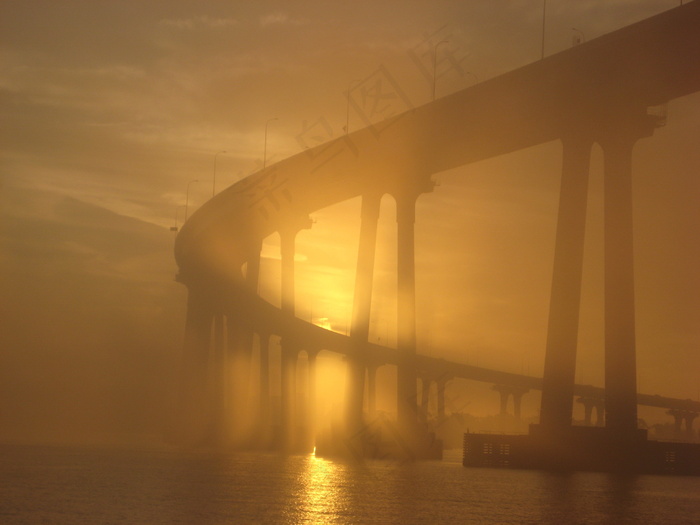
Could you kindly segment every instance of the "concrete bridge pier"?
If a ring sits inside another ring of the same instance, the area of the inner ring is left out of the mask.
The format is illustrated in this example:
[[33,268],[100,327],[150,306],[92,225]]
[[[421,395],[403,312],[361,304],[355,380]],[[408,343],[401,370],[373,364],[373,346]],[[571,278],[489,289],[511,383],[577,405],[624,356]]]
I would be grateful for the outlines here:
[[304,447],[312,450],[315,445],[316,427],[316,410],[317,398],[316,379],[317,375],[316,364],[317,357],[319,350],[307,351],[308,381],[307,388],[308,394],[308,398],[306,406],[306,433]]
[[429,402],[432,379],[428,376],[421,376],[421,384],[422,388],[421,395],[421,404],[419,414],[421,423],[427,423],[428,419]]
[[612,439],[627,441],[637,439],[637,402],[633,233],[632,176],[632,154],[635,143],[641,138],[652,135],[657,120],[647,115],[645,108],[630,108],[613,115],[603,123],[599,141],[604,153],[604,258],[605,280],[604,285],[605,353],[606,427]]
[[639,138],[651,135],[656,121],[647,115],[645,108],[633,107],[621,100],[610,100],[602,103],[606,106],[591,112],[592,116],[578,115],[572,121],[578,124],[578,130],[562,136],[563,161],[546,352],[543,381],[540,428],[536,431],[545,448],[567,454],[563,445],[571,431],[577,342],[590,152],[594,136],[603,149],[604,163],[605,379],[606,438],[610,445],[610,461],[616,463],[613,468],[625,469],[632,465],[641,436],[637,429],[637,410],[634,287],[633,261],[632,188],[631,167],[633,146]]
[[[297,423],[295,415],[295,406],[297,402],[296,375],[296,369],[299,350],[296,342],[287,337],[283,337],[281,341],[281,427],[282,441],[281,446],[284,450],[291,451],[297,446],[296,431]],[[300,216],[295,219],[287,221],[279,230],[280,238],[281,268],[281,311],[291,317],[295,317],[295,242],[298,232],[311,227],[311,219],[307,216]]]
[[415,238],[415,213],[416,201],[421,194],[432,190],[432,183],[428,177],[418,173],[408,173],[406,178],[401,180],[395,192],[397,229],[397,421],[399,431],[402,437],[405,453],[410,457],[433,457],[437,452],[434,437],[429,435],[426,428],[418,424],[416,352],[417,345],[416,330]]
[[491,388],[496,391],[500,394],[500,404],[499,415],[507,415],[507,406],[508,400],[510,396],[510,390],[509,386],[505,385],[495,385]]
[[595,426],[599,427],[604,426],[605,415],[604,412],[604,400],[590,397],[581,397],[576,401],[584,405],[584,422],[586,426],[592,426],[593,422],[592,418],[593,410],[595,410],[596,416]]
[[[363,426],[363,402],[365,387],[365,379],[368,363],[366,348],[369,336],[369,331],[376,248],[376,242],[381,195],[377,194],[365,194],[362,198],[360,230],[350,331],[350,338],[354,351],[354,356],[348,358],[348,375],[346,421],[348,435],[353,436],[362,435],[361,430]],[[369,390],[373,405],[375,384],[371,384]],[[374,383],[375,378],[373,373],[369,378]]]
[[280,422],[281,438],[280,447],[285,451],[289,452],[295,449],[296,445],[296,430],[297,420],[296,416],[297,392],[296,383],[298,352],[296,347],[292,341],[282,338],[281,343],[281,403]]
[[229,358],[226,346],[226,335],[225,331],[226,317],[218,307],[212,319],[211,350],[211,357],[209,367],[209,380],[212,386],[213,396],[212,404],[214,411],[212,422],[212,444],[218,447],[223,447],[229,444],[232,433],[232,420],[230,416],[231,400],[229,373]]
[[530,391],[527,389],[515,388],[512,394],[513,396],[514,416],[520,420],[522,413],[521,414],[522,399],[523,395]]
[[400,429],[408,435],[415,433],[417,423],[416,349],[416,321],[415,258],[414,230],[415,222],[415,204],[420,193],[414,190],[401,192],[395,195],[397,215],[397,278],[398,282],[397,293],[398,360],[397,371],[397,420]]
[[693,429],[693,423],[699,413],[687,410],[671,409],[666,413],[674,418],[674,435],[676,439],[686,439],[691,440],[694,438]]
[[269,345],[270,335],[265,333],[259,333],[259,385],[258,436],[264,448],[268,448],[271,443],[272,436],[271,433],[272,428],[271,411],[270,384]]
[[542,391],[540,424],[544,432],[556,434],[563,432],[570,427],[572,418],[579,317],[589,172],[590,154],[594,139],[591,129],[581,126],[562,137],[562,168],[549,315]]
[[448,378],[442,376],[436,380],[437,390],[437,414],[438,422],[441,422],[445,420],[445,394],[446,386]]
[[205,288],[189,283],[182,362],[180,374],[180,395],[176,411],[176,419],[173,440],[180,445],[190,447],[201,445],[208,439],[213,423],[215,414],[213,402],[215,398],[211,386],[210,376],[211,372],[210,343],[214,312],[211,299]]
[[500,415],[504,415],[508,414],[507,407],[509,398],[513,397],[513,415],[517,418],[521,418],[521,412],[522,396],[527,393],[530,389],[509,385],[494,385],[492,389],[500,393]]

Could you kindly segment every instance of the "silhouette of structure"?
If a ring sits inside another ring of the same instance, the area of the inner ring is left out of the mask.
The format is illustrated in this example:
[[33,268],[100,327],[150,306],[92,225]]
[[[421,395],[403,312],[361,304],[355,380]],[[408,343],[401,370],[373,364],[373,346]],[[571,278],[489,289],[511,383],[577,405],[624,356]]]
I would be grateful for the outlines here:
[[[280,446],[289,450],[310,445],[297,397],[295,369],[300,351],[307,354],[310,380],[308,404],[313,405],[316,355],[324,349],[347,355],[349,369],[347,435],[360,437],[359,453],[366,453],[371,432],[363,424],[363,395],[367,376],[371,411],[376,367],[389,362],[397,367],[397,424],[393,428],[404,452],[413,457],[434,457],[437,447],[422,425],[431,381],[437,382],[438,412],[444,414],[444,384],[449,377],[467,377],[494,382],[506,403],[512,395],[516,412],[526,389],[542,388],[541,422],[528,435],[496,443],[516,452],[503,461],[512,466],[554,466],[655,470],[656,459],[641,463],[637,458],[667,453],[652,450],[637,426],[636,405],[640,402],[698,414],[700,404],[636,394],[631,173],[632,151],[636,140],[651,136],[662,121],[647,109],[700,90],[700,69],[690,66],[700,54],[700,3],[692,2],[662,14],[333,140],[267,167],[221,192],[194,213],[176,238],[175,254],[179,269],[178,280],[189,288],[179,435],[182,442],[227,441],[231,400],[246,397],[229,379],[232,367],[248,370],[254,333],[259,337],[260,413],[264,422],[272,419],[268,350],[271,335],[280,336],[282,352],[280,416],[275,424]],[[416,343],[414,241],[415,203],[421,194],[432,191],[431,174],[552,141],[561,141],[563,153],[562,176],[544,377],[540,379],[486,370],[418,355]],[[296,234],[311,226],[309,212],[358,196],[362,198],[361,224],[351,325],[347,338],[295,318],[294,259]],[[589,158],[593,143],[601,144],[605,158],[605,390],[574,384]],[[398,349],[368,343],[369,322],[379,203],[385,193],[396,199],[398,260]],[[274,232],[281,234],[281,308],[277,309],[257,296],[262,239]],[[494,442],[475,434],[465,439],[465,464],[489,464]],[[589,420],[594,406],[603,428],[578,428],[571,425],[574,395],[580,395]],[[677,463],[689,464],[697,449],[673,449]],[[417,377],[423,377],[423,399],[418,407]]]

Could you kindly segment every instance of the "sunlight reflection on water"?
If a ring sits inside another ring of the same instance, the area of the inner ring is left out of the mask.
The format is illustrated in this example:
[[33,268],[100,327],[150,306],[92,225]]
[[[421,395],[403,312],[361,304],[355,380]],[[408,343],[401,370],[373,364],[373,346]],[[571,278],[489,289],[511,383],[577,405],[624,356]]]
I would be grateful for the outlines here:
[[227,455],[113,451],[0,446],[0,524],[60,523],[73,524],[125,523],[170,524],[273,523],[488,523],[508,524],[641,523],[697,523],[700,510],[700,478],[667,476],[624,478],[592,473],[553,474],[544,472],[462,468],[457,452],[441,462],[404,463],[387,461],[345,462],[307,455],[286,457],[274,454],[251,453]]

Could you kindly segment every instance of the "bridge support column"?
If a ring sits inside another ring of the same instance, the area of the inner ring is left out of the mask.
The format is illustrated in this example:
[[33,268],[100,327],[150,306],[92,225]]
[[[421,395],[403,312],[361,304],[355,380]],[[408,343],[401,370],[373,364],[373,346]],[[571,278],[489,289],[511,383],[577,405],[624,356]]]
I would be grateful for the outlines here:
[[637,140],[653,133],[654,121],[645,114],[631,113],[617,118],[605,132],[600,142],[604,152],[604,201],[605,335],[605,353],[606,427],[615,439],[631,439],[637,434],[637,403],[634,280],[632,177],[631,165],[633,147]]
[[445,417],[445,392],[447,380],[446,378],[439,378],[436,383],[437,383],[437,404],[438,418],[438,422],[444,421]]
[[598,427],[603,427],[605,424],[605,401],[601,399],[597,399],[595,403],[596,419],[595,425]]
[[514,416],[519,419],[521,418],[521,414],[522,398],[524,394],[528,392],[527,390],[519,389],[514,389],[512,394],[513,396]]
[[[282,447],[286,450],[292,450],[296,445],[296,435],[295,406],[297,401],[296,384],[296,369],[298,354],[297,345],[287,337],[283,337],[281,343],[281,411]],[[303,217],[298,220],[290,222],[280,229],[281,273],[281,308],[283,312],[291,316],[295,316],[295,242],[296,236],[301,229],[310,228],[311,222],[308,217]]]
[[[666,411],[668,412],[666,413],[674,418],[674,437],[677,439],[684,439],[692,440],[694,436],[692,428],[694,419],[698,416],[698,413],[687,410],[674,409]],[[685,423],[685,429],[683,427]]]
[[397,264],[398,284],[397,321],[398,331],[397,401],[397,418],[399,426],[404,431],[410,433],[415,431],[417,420],[417,406],[416,367],[415,363],[416,349],[416,326],[415,265],[414,227],[415,219],[415,206],[417,195],[400,195],[396,196],[398,256]]
[[584,406],[584,423],[587,427],[593,425],[592,417],[594,408],[596,412],[596,426],[602,426],[603,417],[604,402],[603,400],[590,397],[581,397],[576,400]]
[[295,347],[289,342],[282,339],[281,344],[281,414],[282,448],[286,451],[290,451],[296,446],[296,406],[297,396],[296,381],[298,353]]
[[593,406],[592,402],[589,401],[591,400],[579,400],[583,402],[584,406],[584,422],[586,426],[591,426],[592,424],[592,414]]
[[259,387],[260,391],[259,402],[259,434],[265,447],[269,446],[271,425],[270,414],[270,386],[269,377],[270,373],[269,358],[269,334],[259,333]]
[[682,436],[683,411],[677,410],[670,410],[666,412],[674,418],[674,437],[679,440]]
[[222,325],[221,329],[216,331],[223,336],[221,343],[221,373],[225,382],[225,392],[226,404],[224,418],[226,422],[225,439],[227,445],[240,445],[244,435],[249,419],[246,409],[248,405],[248,392],[247,383],[249,378],[248,365],[249,360],[245,347],[245,337],[247,329],[243,326],[238,318],[238,310],[239,306],[234,298],[230,298],[225,307],[226,316],[221,316]]
[[308,434],[307,439],[308,445],[312,450],[315,445],[316,435],[316,403],[317,399],[316,382],[316,362],[318,351],[307,351],[308,361],[308,391],[307,416]]
[[420,418],[423,423],[427,423],[428,419],[429,399],[430,395],[431,379],[424,375],[421,379],[422,392],[421,395],[421,401]]
[[590,157],[593,141],[592,134],[585,130],[563,138],[562,170],[549,315],[541,404],[541,426],[549,432],[558,432],[570,426],[572,417],[582,272]]
[[212,409],[211,379],[210,342],[214,312],[211,299],[205,290],[195,285],[188,285],[187,315],[186,319],[179,396],[175,427],[175,441],[186,446],[195,446],[201,444],[206,439],[215,415]]
[[512,392],[510,387],[507,385],[494,385],[492,388],[500,394],[500,404],[499,415],[507,415],[507,404]]
[[698,416],[698,413],[688,412],[685,417],[686,429],[686,434],[688,439],[690,440],[694,437],[693,430],[693,423],[694,419]]
[[232,401],[232,387],[230,375],[229,357],[226,346],[226,316],[219,310],[214,316],[213,321],[211,373],[214,389],[212,402],[215,412],[214,421],[212,427],[212,440],[215,445],[222,447],[229,445],[232,433],[232,415],[231,410],[233,405]]
[[360,233],[357,260],[350,336],[355,355],[348,358],[347,422],[349,435],[358,435],[362,428],[363,399],[365,387],[365,374],[367,366],[366,346],[368,342],[376,246],[377,228],[380,204],[380,195],[363,195],[362,201]]

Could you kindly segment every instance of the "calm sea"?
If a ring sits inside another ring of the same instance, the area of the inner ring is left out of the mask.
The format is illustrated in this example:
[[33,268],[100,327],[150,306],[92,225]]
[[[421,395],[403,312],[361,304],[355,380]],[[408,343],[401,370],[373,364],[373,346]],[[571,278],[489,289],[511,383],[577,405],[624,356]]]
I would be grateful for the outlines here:
[[2,446],[0,450],[0,524],[195,524],[258,523],[411,523],[582,524],[681,524],[700,523],[700,478],[660,476],[620,477],[594,473],[553,474],[544,472],[462,468],[458,451],[439,462],[404,463],[388,461],[343,462],[307,456],[285,457],[273,454],[253,453],[224,455],[34,447]]

